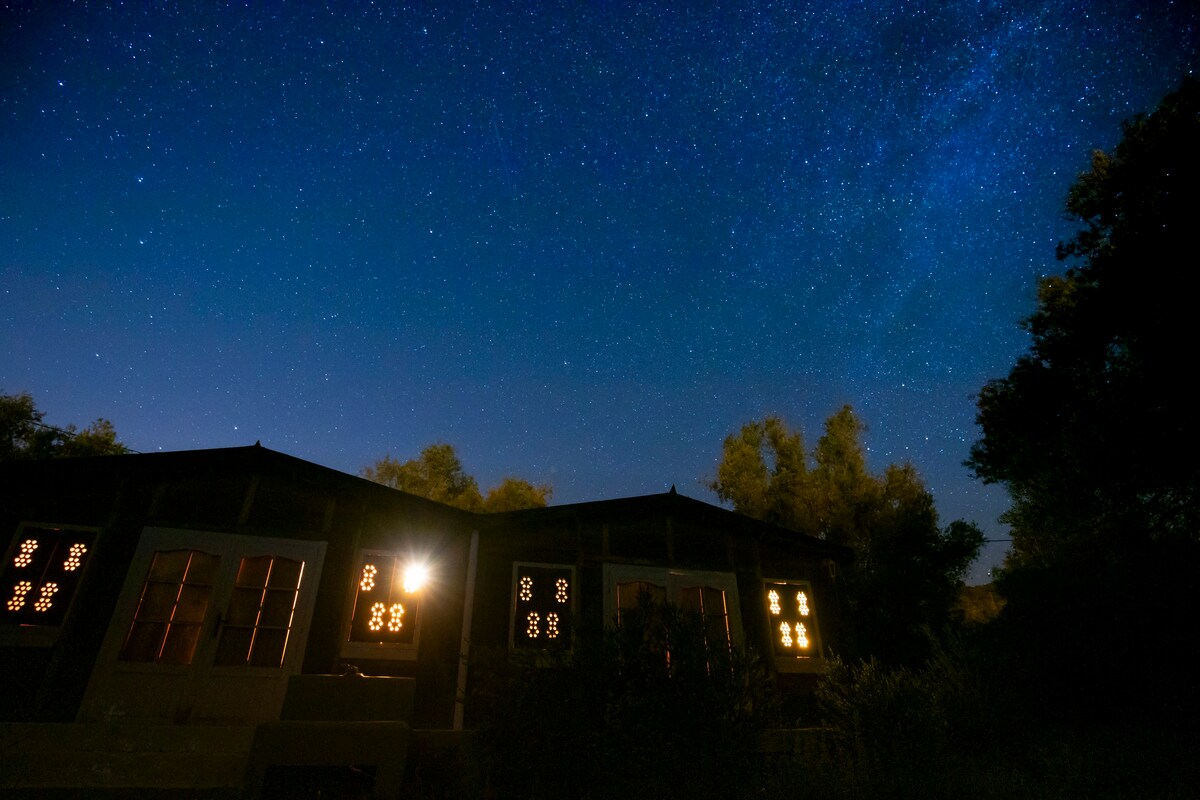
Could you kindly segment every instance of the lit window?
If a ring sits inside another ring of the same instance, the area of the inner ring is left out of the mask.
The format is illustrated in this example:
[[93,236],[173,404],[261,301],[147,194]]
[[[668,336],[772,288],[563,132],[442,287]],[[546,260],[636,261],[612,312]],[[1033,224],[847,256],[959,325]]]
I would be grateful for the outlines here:
[[360,560],[356,572],[355,599],[349,637],[350,642],[411,645],[415,643],[421,592],[428,578],[428,571],[422,563],[410,562],[391,554],[367,553]]
[[2,622],[25,626],[60,626],[73,598],[85,565],[93,547],[95,532],[34,527],[22,528],[9,556],[1,569],[3,594]]
[[214,663],[218,666],[242,665],[264,667],[281,667],[294,618],[297,598],[304,569],[304,562],[275,556],[265,555],[241,558],[233,590],[222,626]]
[[177,665],[191,664],[196,652],[202,626],[207,615],[220,562],[220,556],[193,550],[155,551],[137,606],[132,623],[120,651],[119,660]]
[[767,582],[765,588],[768,616],[772,638],[773,653],[778,657],[811,658],[820,656],[817,634],[817,623],[811,585],[806,582]]
[[516,563],[514,567],[513,607],[511,625],[513,647],[521,649],[567,650],[571,648],[571,631],[574,603],[574,568],[567,566]]

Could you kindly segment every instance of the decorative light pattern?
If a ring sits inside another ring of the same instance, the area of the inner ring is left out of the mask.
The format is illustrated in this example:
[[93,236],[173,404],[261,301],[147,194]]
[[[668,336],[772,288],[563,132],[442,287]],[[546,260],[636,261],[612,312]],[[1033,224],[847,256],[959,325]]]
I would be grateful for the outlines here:
[[514,648],[563,649],[570,646],[570,632],[572,589],[574,574],[572,567],[564,566],[522,564],[514,572],[514,595],[511,628]]
[[34,603],[34,609],[36,612],[43,613],[49,610],[52,605],[52,598],[59,590],[58,584],[53,582],[47,582],[41,586],[39,599]]
[[429,577],[428,566],[419,562],[406,562],[400,557],[390,554],[366,553],[360,563],[360,574],[350,627],[349,641],[376,644],[411,644],[415,643],[417,614],[419,607],[419,590]]
[[19,552],[14,561],[14,565],[19,568],[27,567],[33,561],[33,555],[39,545],[37,539],[27,539],[21,542]]
[[379,570],[374,564],[368,563],[363,565],[362,574],[360,580],[359,587],[360,591],[369,592],[374,589],[376,582],[376,576]]
[[[815,623],[811,618],[814,612],[809,599],[810,587],[807,583],[778,583],[769,585],[766,594],[769,616],[779,620],[777,628],[778,633],[773,642],[773,649],[777,656],[812,657],[814,641],[811,635]],[[785,610],[781,597],[794,597],[795,603],[791,610]]]
[[78,569],[82,563],[82,557],[87,551],[87,546],[82,543],[75,543],[70,546],[67,558],[62,565],[65,571],[72,572]]
[[60,624],[66,615],[82,575],[95,533],[85,530],[42,527],[25,527],[10,557],[0,564],[0,593],[6,600],[0,610],[5,624],[51,626]]
[[7,603],[7,609],[14,612],[20,610],[23,606],[25,602],[25,596],[32,590],[33,582],[26,580],[21,580],[14,587],[13,594]]
[[368,629],[374,632],[382,631],[385,626],[384,618],[387,616],[386,627],[389,632],[396,633],[402,629],[403,625],[404,606],[399,603],[394,603],[389,606],[382,602],[376,602],[371,607]]

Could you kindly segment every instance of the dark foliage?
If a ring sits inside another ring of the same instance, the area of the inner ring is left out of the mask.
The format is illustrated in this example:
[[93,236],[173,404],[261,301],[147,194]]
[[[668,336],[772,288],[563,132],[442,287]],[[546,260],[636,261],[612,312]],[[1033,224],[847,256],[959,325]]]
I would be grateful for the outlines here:
[[488,710],[479,722],[490,788],[498,797],[547,798],[615,797],[722,798],[747,795],[762,779],[760,741],[763,729],[775,719],[772,692],[762,665],[749,653],[706,642],[701,625],[673,608],[644,606],[641,614],[627,615],[618,629],[581,635],[572,656],[552,662],[540,659],[483,662],[477,703]]
[[1195,229],[1200,211],[1200,82],[1189,78],[1152,113],[1126,123],[1122,139],[1111,155],[1099,152],[1069,193],[1066,210],[1084,226],[1071,241],[1059,246],[1059,257],[1074,264],[1065,274],[1041,281],[1037,311],[1025,322],[1033,343],[1007,377],[990,382],[980,393],[978,420],[984,432],[967,463],[984,481],[1004,483],[1012,494],[1013,557],[1019,562],[1037,565],[1064,563],[1096,550],[1115,563],[1149,540],[1195,539],[1200,531],[1200,421],[1194,412],[1190,368],[1196,343],[1191,275],[1196,269]]

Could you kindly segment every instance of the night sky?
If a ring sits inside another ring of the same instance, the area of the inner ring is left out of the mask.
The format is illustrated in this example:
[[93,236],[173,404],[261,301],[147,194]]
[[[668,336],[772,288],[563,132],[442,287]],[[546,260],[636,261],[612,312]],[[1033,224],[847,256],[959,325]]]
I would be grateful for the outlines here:
[[[977,434],[973,396],[988,379],[1004,375],[1028,343],[1017,322],[1033,310],[1037,276],[1061,270],[1053,246],[1073,231],[1061,205],[1092,149],[1115,145],[1122,120],[1152,107],[1199,65],[1200,11],[1193,2],[666,2],[453,3],[64,3],[0,1],[0,392],[29,391],[54,425],[111,418],[122,441],[138,452],[261,444],[352,474],[388,453],[405,460],[433,441],[451,442],[485,491],[507,474],[553,484],[555,504],[666,491],[716,501],[700,481],[714,475],[722,438],[748,420],[778,413],[816,442],[824,418],[849,402],[865,422],[871,467],[912,460],[933,491],[944,522],[966,517],[1003,539],[1004,490],[980,485],[961,464]],[[983,580],[1006,546],[994,543],[973,575]]]

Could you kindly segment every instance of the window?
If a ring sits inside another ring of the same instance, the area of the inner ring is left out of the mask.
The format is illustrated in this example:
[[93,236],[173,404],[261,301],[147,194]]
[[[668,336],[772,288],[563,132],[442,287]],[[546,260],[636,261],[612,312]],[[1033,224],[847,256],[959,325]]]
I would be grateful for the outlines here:
[[304,565],[303,561],[268,555],[241,558],[229,606],[222,627],[214,662],[218,666],[247,665],[265,667],[279,667],[282,663],[293,621]]
[[773,652],[777,659],[803,659],[820,658],[821,652],[815,605],[811,586],[808,582],[796,581],[767,581],[764,587]]
[[174,550],[155,552],[129,629],[118,657],[123,661],[184,665],[192,664],[203,624],[207,616],[220,563],[220,556],[196,550]]
[[514,649],[571,650],[575,591],[574,568],[570,566],[524,563],[517,562],[513,568],[513,597],[510,624],[510,643]]
[[25,526],[19,532],[0,572],[3,595],[2,623],[20,626],[58,627],[63,623],[93,549],[96,534],[94,530],[73,529],[42,526]]
[[83,722],[115,718],[162,721],[209,720],[246,724],[276,717],[289,676],[301,670],[327,543],[206,531],[147,527],[142,530],[98,654],[78,717]]
[[741,630],[736,577],[731,573],[606,564],[604,569],[606,618],[620,623],[621,616],[637,609],[644,602],[673,604],[686,612],[698,614],[704,625],[705,637],[709,644],[741,642]]
[[414,658],[419,636],[420,602],[428,576],[424,562],[403,558],[393,553],[368,551],[362,554],[357,566],[352,613],[346,644],[342,648],[342,655],[355,656]]

